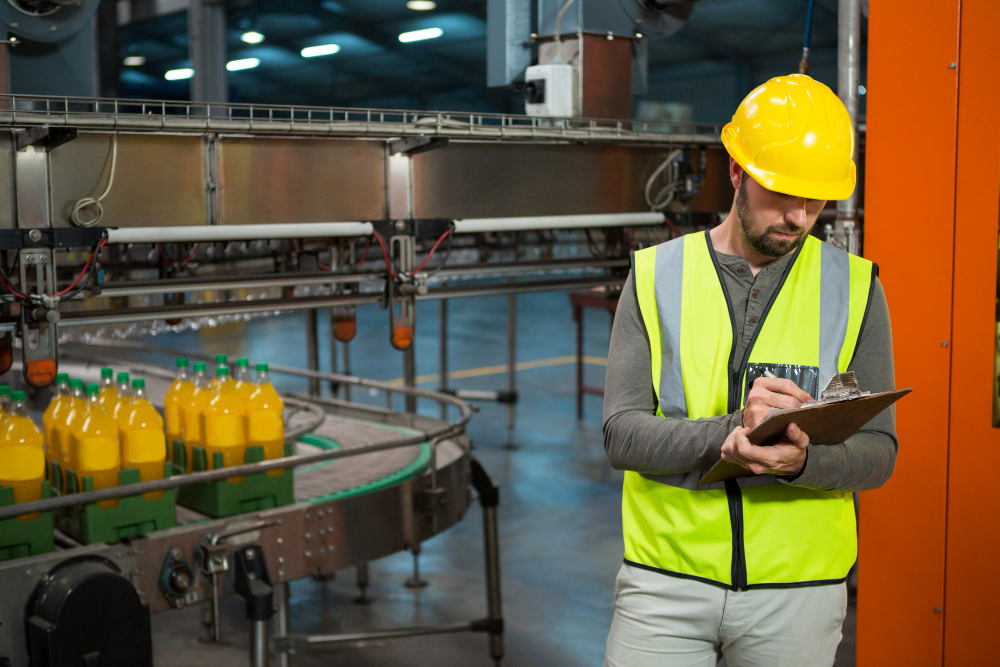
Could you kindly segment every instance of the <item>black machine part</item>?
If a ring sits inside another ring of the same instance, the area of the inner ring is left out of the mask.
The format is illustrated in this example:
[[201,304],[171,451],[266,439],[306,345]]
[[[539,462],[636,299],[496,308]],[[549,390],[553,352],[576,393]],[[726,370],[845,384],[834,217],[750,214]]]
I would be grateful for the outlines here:
[[257,545],[249,545],[238,549],[233,552],[234,571],[234,584],[235,592],[245,600],[247,619],[253,621],[266,621],[270,619],[273,613],[273,590],[270,577],[261,547]]
[[32,667],[109,667],[121,665],[132,667],[152,667],[152,648],[149,609],[130,582],[111,561],[99,556],[82,556],[63,561],[50,571],[47,578],[39,585],[29,602],[26,612],[28,650]]

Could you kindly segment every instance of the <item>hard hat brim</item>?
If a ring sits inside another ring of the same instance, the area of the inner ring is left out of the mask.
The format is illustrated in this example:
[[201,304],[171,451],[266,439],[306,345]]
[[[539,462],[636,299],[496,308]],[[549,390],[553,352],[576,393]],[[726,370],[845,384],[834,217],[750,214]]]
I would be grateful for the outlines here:
[[722,142],[730,156],[765,189],[787,195],[820,200],[844,200],[850,197],[856,187],[856,166],[852,160],[849,176],[841,181],[831,182],[827,181],[819,182],[796,178],[786,174],[778,174],[760,169],[741,150],[738,142],[734,140],[731,121],[723,129],[721,135]]

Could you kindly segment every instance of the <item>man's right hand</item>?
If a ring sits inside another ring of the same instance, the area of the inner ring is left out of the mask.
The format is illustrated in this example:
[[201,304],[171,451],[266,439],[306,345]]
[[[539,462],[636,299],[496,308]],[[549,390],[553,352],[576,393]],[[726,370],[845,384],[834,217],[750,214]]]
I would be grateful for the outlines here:
[[747,398],[743,413],[743,426],[752,430],[772,408],[794,409],[800,407],[802,403],[812,401],[813,397],[798,387],[791,379],[760,377],[755,380]]

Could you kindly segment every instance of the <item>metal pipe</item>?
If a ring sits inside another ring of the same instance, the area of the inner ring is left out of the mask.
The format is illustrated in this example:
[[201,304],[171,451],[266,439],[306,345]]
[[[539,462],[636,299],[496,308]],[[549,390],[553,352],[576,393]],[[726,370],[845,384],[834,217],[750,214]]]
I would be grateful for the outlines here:
[[458,219],[454,221],[454,229],[457,234],[492,232],[541,230],[606,227],[664,225],[664,218],[661,213],[649,212],[637,212],[635,213],[598,214],[480,218]]
[[[316,309],[307,310],[306,323],[306,341],[307,363],[310,370],[315,371],[319,370],[318,327],[318,314]],[[311,377],[308,382],[310,395],[315,396],[320,395],[320,382],[318,378]]]
[[[445,392],[448,388],[448,343],[447,339],[448,333],[448,299],[441,299],[439,306],[439,383],[440,391]],[[446,404],[441,404],[441,419],[446,420],[448,410]]]
[[560,291],[570,289],[579,289],[583,290],[595,287],[610,286],[621,286],[624,282],[624,278],[617,276],[597,276],[587,279],[573,279],[525,282],[484,286],[454,286],[432,289],[425,295],[416,296],[417,301],[434,299],[472,297],[486,296],[500,294],[541,292],[550,291]]
[[250,667],[268,667],[269,657],[269,624],[267,620],[255,620],[251,621],[250,636]]
[[[507,379],[508,391],[513,395],[516,391],[516,349],[517,315],[516,295],[508,292],[507,299]],[[514,440],[515,418],[515,403],[510,401],[507,405],[506,417],[508,438],[505,447],[509,449],[517,448]],[[509,282],[513,283],[514,279],[510,277]]]
[[[502,621],[502,598],[497,513],[496,506],[483,506],[484,546],[486,569],[487,604],[489,619]],[[503,635],[496,633],[491,633],[490,638],[491,657],[498,661],[503,655]]]
[[291,635],[288,642],[294,645],[305,645],[338,644],[365,641],[412,637],[416,636],[453,633],[471,631],[475,629],[473,622],[456,622],[458,623],[445,624],[434,626],[420,626],[388,630],[341,634]]
[[142,227],[128,228],[108,228],[108,242],[114,244],[143,243],[216,242],[250,240],[259,240],[369,236],[374,228],[371,222],[351,222],[298,223],[231,225]]
[[290,655],[288,649],[280,647],[280,642],[289,636],[289,613],[290,587],[288,582],[279,582],[273,586],[273,593],[275,605],[275,620],[274,637],[278,646],[278,667],[290,667]]
[[[857,124],[860,77],[860,48],[861,32],[860,28],[861,0],[840,0],[838,7],[838,94],[848,111],[855,138],[857,134]],[[854,232],[858,221],[856,189],[848,198],[837,202],[837,226],[844,237],[846,249],[853,254],[857,254],[859,250],[857,236]]]
[[[416,382],[415,349],[413,344],[403,352],[404,368],[404,382],[406,387],[415,388]],[[405,406],[406,412],[412,413],[416,413],[416,397],[409,393],[405,398]]]

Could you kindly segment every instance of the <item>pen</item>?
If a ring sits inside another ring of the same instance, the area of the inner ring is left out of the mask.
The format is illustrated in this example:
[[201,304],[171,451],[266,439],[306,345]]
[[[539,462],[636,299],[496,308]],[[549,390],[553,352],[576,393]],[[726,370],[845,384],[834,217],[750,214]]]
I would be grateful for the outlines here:
[[765,370],[763,374],[764,377],[772,378],[776,378],[778,376],[776,376],[771,372],[769,370]]

